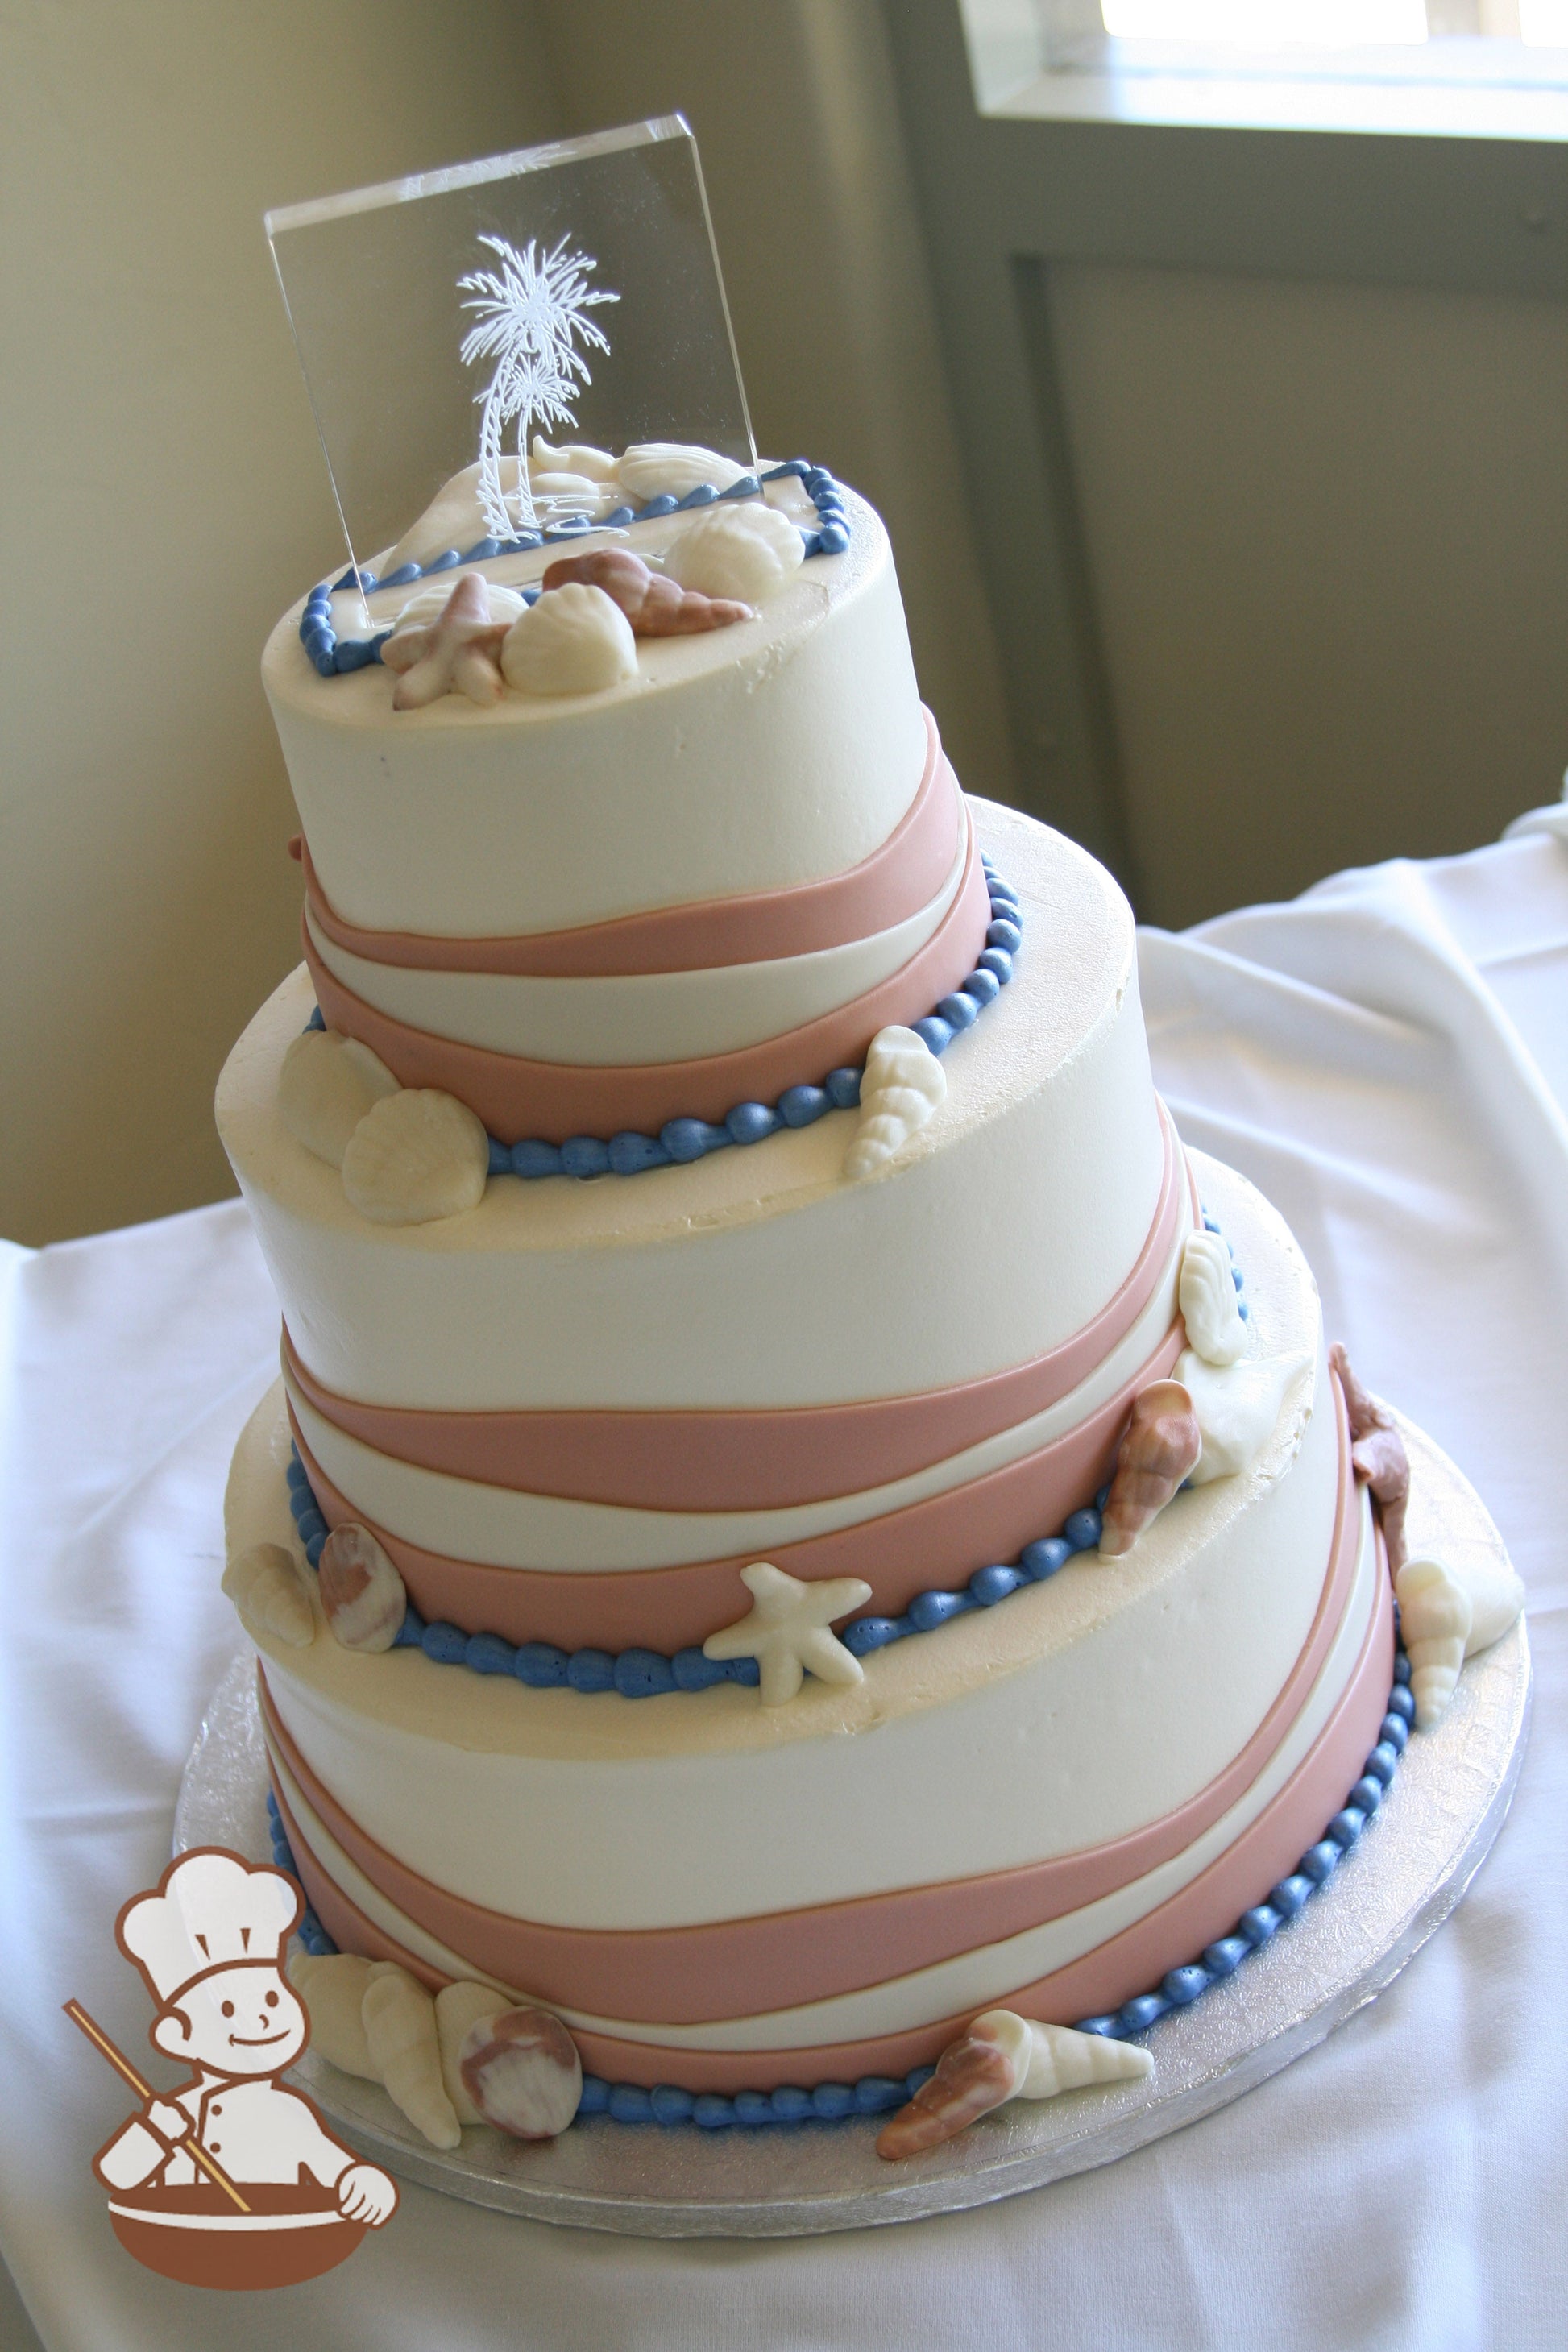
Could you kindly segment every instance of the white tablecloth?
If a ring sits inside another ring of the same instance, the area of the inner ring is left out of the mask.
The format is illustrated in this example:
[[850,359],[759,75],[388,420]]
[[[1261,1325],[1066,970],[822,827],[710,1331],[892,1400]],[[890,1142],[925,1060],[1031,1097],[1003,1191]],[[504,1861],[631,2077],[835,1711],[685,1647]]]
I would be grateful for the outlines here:
[[[1183,937],[1144,936],[1142,979],[1157,1075],[1186,1138],[1246,1171],[1289,1216],[1320,1278],[1328,1325],[1368,1382],[1399,1401],[1464,1467],[1488,1501],[1528,1582],[1538,1682],[1533,1740],[1511,1819],[1463,1906],[1385,1996],[1286,2074],[1207,2121],[1109,2169],[942,2222],[789,2244],[647,2243],[513,2221],[407,2188],[397,2221],[329,2279],[279,2294],[221,2296],[167,2285],[138,2268],[112,2240],[88,2160],[128,2106],[123,2090],[58,2011],[75,1993],[133,2056],[145,2051],[146,2000],[110,1940],[115,1910],[166,1862],[178,1773],[236,1632],[218,1586],[222,1481],[239,1424],[276,1368],[277,1307],[240,1206],[3,1259],[0,1801],[0,2247],[47,2352],[151,2352],[287,2342],[305,2352],[489,2352],[491,2347],[1449,2347],[1561,2346],[1568,2337],[1568,2094],[1563,1428],[1568,1377],[1568,824],[1551,811],[1519,837],[1464,858],[1342,875],[1289,907],[1242,911]],[[21,2305],[0,2303],[0,2345],[29,2344]]]

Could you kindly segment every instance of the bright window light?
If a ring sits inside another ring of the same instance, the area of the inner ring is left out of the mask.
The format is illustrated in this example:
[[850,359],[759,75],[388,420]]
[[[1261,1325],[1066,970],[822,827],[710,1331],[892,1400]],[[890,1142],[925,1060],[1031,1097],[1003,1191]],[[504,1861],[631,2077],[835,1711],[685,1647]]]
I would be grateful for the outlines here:
[[[1105,32],[1118,38],[1202,43],[1259,49],[1303,47],[1341,48],[1362,46],[1424,43],[1427,37],[1426,0],[1102,0]],[[1533,13],[1568,20],[1568,0],[1533,0]],[[1532,0],[1521,0],[1528,11]]]

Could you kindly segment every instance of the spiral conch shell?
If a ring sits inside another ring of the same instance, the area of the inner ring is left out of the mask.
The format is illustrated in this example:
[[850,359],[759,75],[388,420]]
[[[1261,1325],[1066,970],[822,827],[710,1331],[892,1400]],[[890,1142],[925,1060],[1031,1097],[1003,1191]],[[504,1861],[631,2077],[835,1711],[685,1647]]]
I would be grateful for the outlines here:
[[345,1520],[331,1531],[321,1550],[318,1567],[318,1592],[331,1633],[342,1646],[366,1654],[381,1654],[394,1645],[406,1614],[406,1593],[402,1576],[376,1538],[363,1526]]
[[372,1962],[361,2006],[368,2059],[396,2105],[428,2141],[438,2147],[457,2147],[461,2136],[458,2118],[443,2085],[434,2000],[422,1984],[395,1962]]
[[510,627],[500,646],[500,668],[507,683],[516,691],[542,696],[579,695],[604,691],[637,675],[637,655],[632,629],[617,604],[599,587],[574,581],[545,594]]
[[226,1564],[220,1583],[253,1639],[268,1635],[296,1649],[309,1646],[315,1638],[315,1617],[292,1555],[278,1543],[259,1543],[238,1554]]
[[1392,1573],[1396,1574],[1406,1558],[1405,1525],[1409,1493],[1410,1471],[1405,1444],[1390,1409],[1363,1387],[1354,1374],[1342,1344],[1336,1341],[1330,1350],[1330,1361],[1343,1389],[1352,1443],[1352,1453],[1356,1476],[1368,1486],[1377,1506]]
[[671,495],[679,499],[705,484],[719,493],[728,489],[742,478],[744,469],[739,464],[700,446],[672,443],[652,443],[628,446],[616,462],[616,474],[621,489],[634,505],[645,503],[658,495]]
[[877,1034],[868,1052],[860,1087],[860,1121],[844,1160],[843,1175],[852,1181],[868,1176],[892,1158],[911,1134],[927,1123],[946,1096],[946,1078],[941,1063],[915,1031],[892,1024]]
[[500,2014],[478,2019],[464,2036],[458,2068],[469,2100],[481,2119],[513,2137],[527,2140],[549,2139],[565,2129],[574,2117],[581,2098],[582,2067],[576,2046],[561,2021],[545,2010],[523,2007],[504,2009]]
[[754,618],[751,605],[682,587],[676,580],[654,572],[636,554],[623,548],[603,548],[553,562],[544,572],[542,586],[549,593],[575,581],[603,590],[624,613],[636,637],[655,637],[702,633]]
[[1191,1233],[1184,1245],[1179,1280],[1179,1302],[1189,1344],[1205,1362],[1217,1367],[1235,1363],[1247,1349],[1247,1327],[1240,1313],[1228,1250],[1221,1236],[1205,1229]]
[[381,2080],[370,2053],[362,2014],[363,1997],[371,1978],[372,1962],[346,1952],[315,1956],[300,1950],[291,1955],[287,1965],[288,1979],[307,2007],[310,2026],[310,2046],[333,2065],[362,2079]]
[[1133,1403],[1130,1425],[1121,1443],[1111,1486],[1103,1512],[1099,1552],[1102,1558],[1117,1558],[1131,1550],[1142,1530],[1168,1503],[1197,1465],[1204,1444],[1190,1391],[1177,1381],[1157,1381],[1140,1392]]
[[436,1089],[404,1089],[377,1103],[354,1129],[342,1161],[343,1192],[351,1205],[372,1222],[387,1224],[425,1223],[455,1215],[478,1204],[484,1192],[489,1169],[489,1141],[480,1119],[455,1098]]
[[1525,1602],[1524,1585],[1510,1568],[1490,1557],[1457,1569],[1431,1556],[1406,1559],[1394,1579],[1400,1608],[1401,1637],[1410,1663],[1410,1682],[1417,1727],[1427,1728],[1438,1719],[1451,1699],[1464,1660],[1489,1647],[1514,1623]]
[[713,596],[755,604],[781,587],[803,563],[805,544],[800,530],[783,514],[758,499],[702,513],[675,541],[664,556],[665,573],[686,588]]
[[943,2053],[935,2074],[882,2130],[876,2143],[879,2157],[896,2161],[952,2137],[983,2115],[1016,2096],[1037,2101],[1092,2084],[1146,2078],[1153,2071],[1153,2058],[1142,2046],[1026,2019],[1004,2009],[977,2016],[964,2034]]
[[367,1045],[331,1030],[308,1029],[291,1041],[284,1055],[279,1083],[279,1111],[290,1134],[307,1150],[333,1167],[341,1168],[350,1139],[360,1122],[377,1102],[398,1091],[398,1081]]

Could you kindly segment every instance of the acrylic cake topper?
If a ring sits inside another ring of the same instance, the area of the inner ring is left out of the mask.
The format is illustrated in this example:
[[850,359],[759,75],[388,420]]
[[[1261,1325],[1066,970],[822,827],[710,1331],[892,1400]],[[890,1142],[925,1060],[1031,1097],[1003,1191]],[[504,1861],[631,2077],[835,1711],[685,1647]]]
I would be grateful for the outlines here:
[[678,115],[268,212],[265,224],[354,570],[364,573],[458,477],[468,473],[479,515],[491,538],[595,513],[593,489],[563,460],[567,484],[531,483],[526,461],[535,435],[550,430],[611,452],[660,440],[700,445],[749,470],[756,459],[694,138]]

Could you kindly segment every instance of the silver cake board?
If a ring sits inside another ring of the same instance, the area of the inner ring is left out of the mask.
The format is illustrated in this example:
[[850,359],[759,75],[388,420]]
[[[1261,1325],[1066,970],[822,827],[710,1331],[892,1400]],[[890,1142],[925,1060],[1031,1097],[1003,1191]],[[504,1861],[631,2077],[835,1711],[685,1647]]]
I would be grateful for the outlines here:
[[[893,2166],[874,2153],[880,2117],[715,2130],[585,2118],[551,2144],[520,2144],[487,2128],[468,2128],[453,2152],[429,2147],[379,2086],[345,2075],[309,2051],[292,2074],[355,2148],[404,2178],[469,2201],[555,2223],[649,2237],[791,2237],[887,2224],[976,2207],[1112,2161],[1209,2114],[1279,2072],[1383,1991],[1457,1906],[1503,1824],[1522,1759],[1530,1711],[1531,1662],[1522,1618],[1499,1643],[1467,1665],[1453,1700],[1436,1727],[1412,1736],[1388,1798],[1326,1886],[1260,1950],[1187,2008],[1169,2013],[1145,2037],[1156,2062],[1152,2077],[1003,2107],[942,2147]],[[222,1843],[258,1862],[270,1861],[266,1759],[256,1707],[254,1652],[238,1654],[215,1693],[184,1770],[175,1815],[174,1851]],[[1446,1456],[1409,1423],[1402,1423],[1414,1472],[1408,1530],[1412,1553],[1505,1555],[1479,1497]]]

